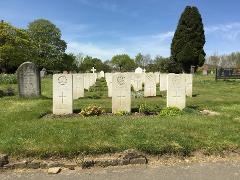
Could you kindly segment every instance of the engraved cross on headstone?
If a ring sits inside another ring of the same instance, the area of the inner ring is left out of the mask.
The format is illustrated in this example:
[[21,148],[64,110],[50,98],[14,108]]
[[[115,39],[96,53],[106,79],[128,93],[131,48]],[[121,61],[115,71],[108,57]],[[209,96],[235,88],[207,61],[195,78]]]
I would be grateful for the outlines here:
[[96,70],[93,66],[91,70],[94,74]]
[[63,105],[63,100],[66,96],[63,95],[63,91],[61,96],[58,97],[62,98],[62,103]]

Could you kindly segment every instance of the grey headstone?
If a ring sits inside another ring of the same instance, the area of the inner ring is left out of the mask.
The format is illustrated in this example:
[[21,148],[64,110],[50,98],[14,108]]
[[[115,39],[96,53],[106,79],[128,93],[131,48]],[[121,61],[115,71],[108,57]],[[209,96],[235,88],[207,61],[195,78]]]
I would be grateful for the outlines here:
[[24,63],[20,65],[17,71],[18,81],[19,96],[22,97],[39,97],[41,94],[40,75],[40,73],[38,69],[34,63],[28,62],[24,62]]

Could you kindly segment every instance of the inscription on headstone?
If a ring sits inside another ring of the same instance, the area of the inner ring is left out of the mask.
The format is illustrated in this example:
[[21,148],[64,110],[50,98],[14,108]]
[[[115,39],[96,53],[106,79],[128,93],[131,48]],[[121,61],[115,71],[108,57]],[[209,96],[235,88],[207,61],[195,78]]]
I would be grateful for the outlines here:
[[152,73],[146,73],[145,76],[144,91],[144,97],[156,96],[156,80],[155,82],[156,78],[155,75]]
[[17,72],[18,78],[18,82],[19,96],[22,97],[37,97],[41,95],[40,77],[40,73],[37,67],[33,63],[29,62],[24,62],[26,63],[21,64],[18,69]]
[[53,77],[53,114],[59,115],[66,114],[72,114],[73,112],[73,76],[70,74],[54,74]]
[[123,111],[126,112],[131,112],[131,90],[130,79],[128,75],[124,73],[118,73],[113,75],[112,85],[113,89],[112,94],[112,112],[115,113]]

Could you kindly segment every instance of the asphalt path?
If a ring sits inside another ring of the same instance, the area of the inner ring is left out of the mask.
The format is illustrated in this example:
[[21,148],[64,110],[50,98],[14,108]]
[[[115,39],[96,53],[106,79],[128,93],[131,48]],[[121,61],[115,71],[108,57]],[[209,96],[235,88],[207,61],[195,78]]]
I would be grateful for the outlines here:
[[129,166],[102,168],[96,168],[85,170],[78,169],[76,170],[63,170],[58,174],[53,175],[47,174],[47,170],[17,171],[0,171],[0,180],[240,180],[240,162],[218,162],[216,163],[197,163],[185,165],[163,166],[151,166],[147,165],[135,166]]

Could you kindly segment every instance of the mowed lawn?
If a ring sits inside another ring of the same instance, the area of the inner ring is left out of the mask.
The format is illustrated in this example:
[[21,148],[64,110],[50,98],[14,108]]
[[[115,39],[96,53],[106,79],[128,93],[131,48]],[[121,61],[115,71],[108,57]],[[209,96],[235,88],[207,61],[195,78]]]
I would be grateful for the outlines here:
[[[52,79],[49,77],[42,80],[42,93],[43,97],[39,99],[22,99],[17,96],[0,98],[0,153],[8,153],[11,155],[24,157],[31,156],[43,157],[56,156],[72,157],[82,154],[100,154],[112,152],[119,152],[124,150],[133,148],[151,154],[163,154],[188,155],[195,151],[200,151],[210,154],[215,153],[219,154],[228,151],[238,151],[240,148],[240,81],[215,81],[213,76],[207,77],[196,75],[194,78],[193,91],[194,97],[187,99],[187,109],[182,115],[174,116],[142,116],[136,115],[114,116],[109,114],[96,117],[89,117],[73,116],[54,118],[44,115],[52,113]],[[84,107],[91,104],[97,104],[107,111],[111,111],[111,99],[104,96],[100,99],[95,99],[85,98],[74,101],[74,111],[78,112]],[[158,96],[153,98],[140,98],[136,99],[132,98],[132,107],[135,112],[139,105],[145,103],[150,106],[157,106],[162,107],[166,106],[166,100],[165,93],[158,92]],[[199,110],[208,109],[221,113],[219,116],[208,116],[200,114]],[[11,85],[0,85],[0,90],[10,86],[17,89],[17,84]]]

